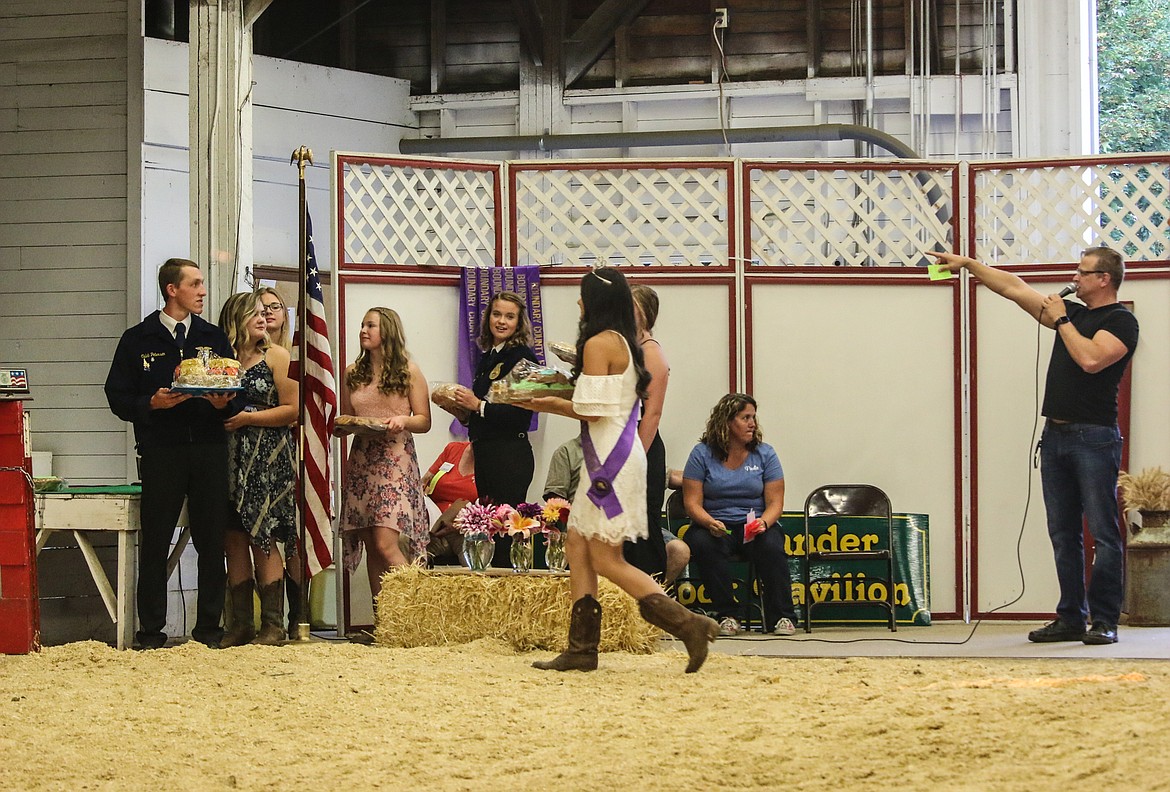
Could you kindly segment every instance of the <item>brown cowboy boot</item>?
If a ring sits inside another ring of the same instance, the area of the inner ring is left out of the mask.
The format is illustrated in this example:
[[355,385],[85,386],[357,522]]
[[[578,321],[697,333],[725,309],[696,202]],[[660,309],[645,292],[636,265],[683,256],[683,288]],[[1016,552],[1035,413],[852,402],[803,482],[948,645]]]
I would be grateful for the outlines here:
[[249,643],[255,635],[254,616],[254,584],[252,578],[230,587],[232,621],[230,627],[220,641],[220,648],[226,648],[243,645]]
[[719,632],[719,626],[713,619],[692,612],[670,597],[664,594],[652,594],[638,600],[640,614],[648,622],[660,628],[683,642],[690,658],[685,673],[693,673],[703,665],[708,653],[708,643],[714,641]]
[[568,649],[550,661],[537,661],[532,664],[537,669],[565,671],[570,670],[591,671],[597,668],[598,661],[597,656],[600,639],[602,613],[600,604],[592,596],[587,594],[575,602],[571,610]]
[[287,612],[287,633],[290,637],[295,635],[301,621],[301,613],[302,585],[286,574],[284,578],[284,582],[288,607]]
[[284,579],[279,579],[260,587],[259,592],[261,604],[261,628],[253,643],[261,645],[274,646],[280,645],[286,636],[283,626],[284,607]]

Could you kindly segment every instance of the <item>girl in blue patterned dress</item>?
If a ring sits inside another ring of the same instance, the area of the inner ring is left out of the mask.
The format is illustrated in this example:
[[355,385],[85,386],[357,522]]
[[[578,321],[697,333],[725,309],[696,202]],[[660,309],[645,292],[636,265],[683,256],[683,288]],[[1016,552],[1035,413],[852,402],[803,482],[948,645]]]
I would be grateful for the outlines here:
[[[261,300],[253,293],[232,294],[221,311],[220,322],[240,361],[245,409],[224,423],[229,432],[229,494],[236,518],[225,534],[228,580],[231,591],[232,623],[221,642],[221,648],[239,645],[252,641],[272,646],[284,640],[284,563],[275,543],[282,543],[288,551],[294,547],[296,523],[294,442],[290,426],[297,420],[298,384],[288,376],[290,357],[288,350],[269,342]],[[253,589],[259,592],[261,607],[261,630],[255,635]]]
[[583,276],[580,297],[581,316],[574,369],[575,389],[572,400],[556,397],[540,397],[522,405],[529,409],[562,415],[581,420],[584,461],[580,483],[570,511],[566,544],[572,599],[568,649],[551,661],[534,663],[537,668],[552,670],[595,670],[601,627],[601,607],[597,600],[599,574],[609,579],[637,600],[644,619],[683,641],[689,654],[687,673],[697,671],[707,657],[708,645],[718,635],[718,625],[711,619],[695,614],[665,594],[655,580],[623,559],[623,542],[647,537],[646,490],[646,455],[637,433],[640,405],[650,380],[637,339],[633,302],[627,280],[619,270],[605,267]]

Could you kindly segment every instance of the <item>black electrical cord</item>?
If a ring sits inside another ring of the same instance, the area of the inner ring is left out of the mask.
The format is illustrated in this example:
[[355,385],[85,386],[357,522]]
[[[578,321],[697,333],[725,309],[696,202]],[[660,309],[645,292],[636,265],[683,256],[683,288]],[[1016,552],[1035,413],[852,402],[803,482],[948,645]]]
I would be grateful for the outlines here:
[[[1034,423],[1028,448],[1027,489],[1025,503],[1016,542],[1016,553],[1017,567],[1022,589],[1018,596],[1010,601],[987,611],[987,614],[993,614],[1020,601],[1026,592],[1026,582],[1022,562],[1022,542],[1032,497],[1032,478],[1031,471],[1038,462],[1039,446],[1036,441],[1039,428],[1040,406],[1039,371],[1040,367],[1040,346],[1043,308],[1037,320],[1034,369],[1036,373],[1034,380]],[[873,637],[850,639],[831,639],[807,637],[800,639],[799,643],[814,642],[832,644],[847,644],[873,642],[888,642],[918,645],[960,646],[968,643],[984,620],[980,618],[974,622],[968,635],[960,641],[919,641],[886,637]],[[761,641],[758,637],[747,637],[727,636],[718,640],[742,640]],[[787,636],[767,636],[761,640],[771,641],[787,640]]]

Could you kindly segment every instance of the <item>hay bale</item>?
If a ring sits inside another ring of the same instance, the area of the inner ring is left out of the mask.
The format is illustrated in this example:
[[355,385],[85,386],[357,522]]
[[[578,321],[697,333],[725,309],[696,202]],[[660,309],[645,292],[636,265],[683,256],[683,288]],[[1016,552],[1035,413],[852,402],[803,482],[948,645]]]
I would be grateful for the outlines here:
[[[536,571],[520,575],[504,569],[476,574],[461,568],[424,569],[413,564],[392,569],[384,576],[376,607],[374,638],[379,645],[391,647],[440,646],[465,643],[486,637],[501,639],[518,651],[539,650],[563,651],[567,644],[571,597],[567,575]],[[622,651],[643,654],[654,652],[662,633],[640,618],[636,601],[609,581],[602,578],[598,598],[604,612],[600,651]]]

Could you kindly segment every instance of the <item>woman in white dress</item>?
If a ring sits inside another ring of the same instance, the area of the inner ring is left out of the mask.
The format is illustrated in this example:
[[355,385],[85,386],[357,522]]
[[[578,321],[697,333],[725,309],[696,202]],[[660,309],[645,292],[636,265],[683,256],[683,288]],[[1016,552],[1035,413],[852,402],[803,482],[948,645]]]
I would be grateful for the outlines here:
[[557,397],[540,397],[522,405],[527,408],[582,420],[582,446],[585,458],[581,481],[570,512],[566,548],[573,602],[568,649],[550,661],[533,663],[537,668],[553,670],[595,670],[600,639],[601,609],[597,599],[599,574],[609,579],[637,600],[642,617],[684,642],[689,655],[687,673],[698,671],[719,628],[712,619],[693,613],[665,594],[655,580],[623,559],[623,542],[647,537],[646,502],[646,455],[637,433],[640,405],[651,377],[643,365],[629,286],[623,274],[615,268],[601,268],[583,276],[580,301],[581,315],[574,372],[576,386],[572,401]]

